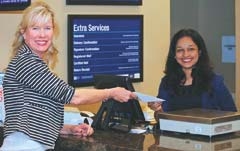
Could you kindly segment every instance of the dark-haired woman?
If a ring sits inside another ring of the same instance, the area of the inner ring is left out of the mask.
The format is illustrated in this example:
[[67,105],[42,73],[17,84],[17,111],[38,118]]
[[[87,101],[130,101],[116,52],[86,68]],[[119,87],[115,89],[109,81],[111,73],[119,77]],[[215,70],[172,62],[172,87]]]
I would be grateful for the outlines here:
[[234,101],[231,94],[227,88],[224,83],[223,77],[215,73],[211,64],[205,43],[203,39],[200,34],[196,31],[192,29],[182,29],[176,33],[173,37],[171,41],[164,72],[165,74],[161,81],[159,88],[157,97],[166,100],[161,104],[152,102],[147,105],[155,111],[165,111],[163,112],[186,109],[195,108],[214,109],[218,110],[229,111],[237,111]]

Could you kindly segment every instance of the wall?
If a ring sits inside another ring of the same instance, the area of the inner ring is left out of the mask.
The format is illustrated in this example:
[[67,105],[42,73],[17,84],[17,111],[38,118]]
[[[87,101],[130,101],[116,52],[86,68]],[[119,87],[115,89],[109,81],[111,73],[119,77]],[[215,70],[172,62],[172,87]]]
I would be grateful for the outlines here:
[[[170,33],[171,37],[179,30],[183,28],[189,28],[198,29],[198,1],[194,0],[180,0],[182,1],[176,0],[171,0],[170,9]],[[187,11],[182,11],[182,10],[186,10]]]
[[238,110],[240,107],[240,83],[239,85],[240,77],[240,42],[239,44],[240,40],[240,0],[236,0],[235,3],[235,18],[236,24],[235,24],[236,40],[236,80],[235,78],[236,84],[236,100],[237,100],[236,102],[238,106]]
[[[170,4],[169,0],[143,0],[143,6],[89,6],[85,5],[79,6],[65,6],[65,0],[61,0],[57,1],[53,0],[46,0],[53,8],[55,10],[57,19],[60,25],[61,33],[57,41],[57,44],[60,52],[59,55],[59,62],[55,70],[55,71],[63,80],[67,81],[67,14],[144,14],[144,81],[140,83],[135,83],[134,86],[137,91],[153,95],[157,95],[157,91],[160,79],[163,75],[163,71],[165,63],[168,48],[169,44],[170,34]],[[9,60],[11,45],[16,28],[21,18],[21,12],[0,12],[1,27],[0,30],[0,58],[1,62],[0,67],[0,71],[4,69],[7,65]],[[87,110],[96,111],[98,108],[99,104],[94,105],[83,106],[79,108],[83,108]],[[91,86],[86,88],[92,88]]]
[[[210,57],[211,57],[215,67],[215,71],[222,74],[224,77],[225,82],[231,92],[235,93],[235,63],[226,63],[222,62],[222,45],[221,41],[222,36],[235,35],[235,0],[214,0],[212,1],[204,0],[199,3],[199,29],[202,33],[206,41],[206,44],[208,47]],[[218,7],[215,6],[217,5]]]

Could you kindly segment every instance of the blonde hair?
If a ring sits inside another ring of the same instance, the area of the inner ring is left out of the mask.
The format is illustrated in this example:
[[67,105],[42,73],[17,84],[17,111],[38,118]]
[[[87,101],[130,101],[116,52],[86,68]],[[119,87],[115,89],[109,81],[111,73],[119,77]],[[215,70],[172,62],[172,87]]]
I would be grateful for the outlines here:
[[[53,10],[51,9],[49,5],[44,2],[40,0],[36,0],[38,1],[33,2],[30,6],[23,11],[23,14],[22,19],[19,25],[18,26],[17,30],[15,33],[15,38],[12,44],[12,57],[14,57],[17,53],[19,49],[24,43],[24,39],[22,33],[24,31],[29,27],[31,27],[38,23],[45,23],[51,19],[52,19],[53,24],[53,28],[54,32],[53,33],[56,39],[59,34],[59,29],[54,17],[55,17]],[[50,68],[50,69],[54,69],[55,66],[58,60],[57,55],[58,55],[58,51],[56,47],[52,41],[52,44],[48,49],[43,56],[43,61],[47,63]]]

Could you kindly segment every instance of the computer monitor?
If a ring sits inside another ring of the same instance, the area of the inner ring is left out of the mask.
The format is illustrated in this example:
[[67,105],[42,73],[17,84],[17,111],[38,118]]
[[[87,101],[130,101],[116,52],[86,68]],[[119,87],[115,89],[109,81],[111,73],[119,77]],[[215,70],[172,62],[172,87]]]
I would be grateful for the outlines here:
[[68,17],[68,83],[74,87],[89,86],[94,86],[94,78],[93,80],[95,74],[109,74],[129,76],[133,82],[143,82],[143,15],[100,15],[87,15],[69,14]]
[[0,0],[0,11],[17,11],[22,10],[29,6],[31,4],[31,0]]
[[[112,99],[110,99],[104,102],[103,102],[101,106],[94,119],[93,126],[94,127],[98,129],[99,128],[103,129],[114,128],[118,130],[127,132],[131,129],[132,125],[145,122],[145,120],[143,112],[139,103],[139,101],[134,99],[127,102],[122,103]],[[94,75],[94,78],[95,88],[100,89],[110,88],[117,87],[122,87],[133,92],[135,91],[130,78],[126,76],[107,75],[103,75],[99,74],[101,75]]]

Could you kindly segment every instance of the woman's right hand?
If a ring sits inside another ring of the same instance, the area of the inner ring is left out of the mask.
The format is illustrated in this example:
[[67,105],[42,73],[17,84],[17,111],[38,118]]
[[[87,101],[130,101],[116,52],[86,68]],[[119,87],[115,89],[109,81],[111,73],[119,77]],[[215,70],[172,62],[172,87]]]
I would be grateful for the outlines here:
[[128,100],[132,99],[136,99],[137,97],[135,93],[134,95],[134,93],[130,91],[125,89],[126,88],[118,87],[114,87],[116,88],[107,89],[109,92],[109,98],[112,98],[118,101],[119,102],[128,102]]
[[148,107],[153,110],[156,111],[161,111],[162,112],[163,111],[162,107],[162,103],[160,102],[148,102]]

